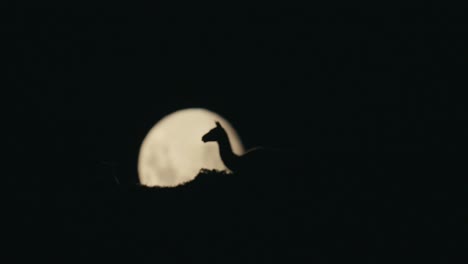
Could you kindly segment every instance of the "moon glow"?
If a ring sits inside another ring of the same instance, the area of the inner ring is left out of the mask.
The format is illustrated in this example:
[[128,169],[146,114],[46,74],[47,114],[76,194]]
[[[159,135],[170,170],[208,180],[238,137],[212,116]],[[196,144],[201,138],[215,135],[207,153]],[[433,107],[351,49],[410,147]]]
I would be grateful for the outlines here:
[[237,154],[243,154],[244,148],[239,137],[234,129],[228,121],[219,115],[208,110],[200,108],[191,108],[177,111],[168,115],[162,119],[152,127],[144,139],[141,146],[138,159],[138,170],[139,180],[141,184],[148,186],[173,187],[185,183],[194,179],[202,168],[222,170],[228,170],[223,163],[219,155],[218,147],[216,143],[203,143],[201,139],[203,135],[215,126],[215,121],[219,121],[228,134],[233,151]]

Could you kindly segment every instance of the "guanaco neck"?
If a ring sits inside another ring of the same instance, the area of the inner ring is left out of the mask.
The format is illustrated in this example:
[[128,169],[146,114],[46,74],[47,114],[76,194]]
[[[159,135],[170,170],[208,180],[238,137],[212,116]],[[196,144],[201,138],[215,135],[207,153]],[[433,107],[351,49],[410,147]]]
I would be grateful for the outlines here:
[[238,166],[238,164],[239,156],[235,154],[232,150],[232,148],[228,138],[227,135],[218,140],[219,150],[220,156],[225,166],[230,170],[235,172]]

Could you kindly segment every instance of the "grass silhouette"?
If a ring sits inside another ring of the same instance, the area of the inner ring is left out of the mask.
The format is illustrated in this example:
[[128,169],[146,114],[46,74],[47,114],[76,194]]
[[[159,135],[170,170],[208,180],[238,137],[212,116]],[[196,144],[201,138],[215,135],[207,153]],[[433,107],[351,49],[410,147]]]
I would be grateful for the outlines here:
[[[25,190],[25,195],[35,195],[34,201],[14,210],[14,216],[24,220],[14,222],[16,231],[13,237],[34,237],[25,242],[15,242],[28,248],[35,248],[35,252],[67,260],[72,258],[79,262],[94,260],[105,262],[151,262],[158,261],[166,263],[194,262],[251,263],[279,261],[292,263],[301,261],[342,263],[350,259],[361,259],[370,255],[391,255],[394,261],[406,252],[405,245],[399,242],[415,241],[415,235],[406,226],[406,214],[418,209],[412,195],[415,181],[408,183],[407,174],[398,175],[400,169],[393,167],[394,160],[386,159],[378,160],[344,157],[340,160],[336,155],[323,161],[317,160],[306,169],[300,165],[266,173],[251,172],[231,173],[224,171],[202,170],[194,180],[174,188],[166,188],[127,184],[116,184],[112,177],[104,177],[96,182],[89,181],[80,185],[68,185],[56,190],[46,199],[40,191]],[[366,167],[360,160],[376,163],[381,162],[386,170],[380,174],[370,166]],[[414,164],[414,159],[408,159],[408,164]],[[46,236],[49,242],[43,241]]]

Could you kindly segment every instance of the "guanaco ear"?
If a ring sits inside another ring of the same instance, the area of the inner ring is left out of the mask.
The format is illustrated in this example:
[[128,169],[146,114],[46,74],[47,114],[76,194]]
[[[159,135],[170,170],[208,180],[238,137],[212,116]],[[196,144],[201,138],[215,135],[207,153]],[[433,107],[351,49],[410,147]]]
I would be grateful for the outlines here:
[[220,122],[217,121],[215,122],[217,127],[221,127],[221,126]]

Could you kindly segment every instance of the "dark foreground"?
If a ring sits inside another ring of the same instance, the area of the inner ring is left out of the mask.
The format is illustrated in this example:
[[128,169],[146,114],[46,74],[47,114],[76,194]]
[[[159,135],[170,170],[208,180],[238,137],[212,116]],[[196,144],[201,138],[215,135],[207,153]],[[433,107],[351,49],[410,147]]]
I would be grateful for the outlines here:
[[[275,260],[284,263],[388,263],[441,263],[459,258],[455,253],[463,247],[463,235],[467,233],[463,226],[463,186],[450,181],[450,176],[444,172],[454,172],[433,164],[430,172],[445,175],[444,180],[436,181],[427,176],[430,170],[421,167],[426,161],[412,157],[396,157],[392,160],[369,156],[363,163],[348,156],[337,164],[327,159],[317,159],[301,168],[292,168],[267,175],[240,175],[209,171],[203,172],[192,182],[177,188],[151,188],[135,185],[117,184],[111,180],[98,183],[78,184],[54,190],[25,188],[15,191],[15,201],[4,216],[9,220],[6,235],[9,242],[7,252],[18,262],[28,262],[32,260],[62,263],[207,263],[270,263]],[[394,160],[399,161],[398,166],[393,165]]]

